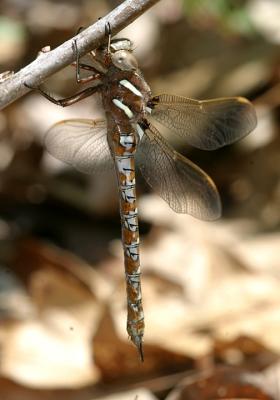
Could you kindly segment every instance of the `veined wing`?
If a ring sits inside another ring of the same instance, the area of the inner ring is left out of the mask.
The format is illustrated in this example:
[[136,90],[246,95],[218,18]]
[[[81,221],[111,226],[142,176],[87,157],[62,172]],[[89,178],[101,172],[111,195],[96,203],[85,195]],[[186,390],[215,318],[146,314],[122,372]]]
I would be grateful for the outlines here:
[[148,183],[169,205],[176,213],[187,213],[197,218],[205,220],[213,220],[218,218],[221,213],[221,205],[219,195],[215,185],[209,176],[193,163],[172,149],[155,128],[149,124],[145,127],[143,123],[142,128],[145,132],[138,146],[136,154],[136,161],[144,177]]
[[113,163],[107,139],[107,128],[105,120],[75,119],[69,119],[57,123],[50,128],[47,132],[44,139],[48,152],[56,158],[65,162],[75,167],[76,169],[86,173],[90,173],[102,172],[113,167]]
[[152,110],[151,114],[154,119],[172,130],[185,140],[189,144],[200,149],[207,150],[213,150],[232,143],[242,138],[252,131],[256,127],[257,121],[256,113],[252,104],[246,99],[241,97],[223,98],[201,101],[191,99],[173,95],[163,94],[153,98],[150,102],[149,106]]

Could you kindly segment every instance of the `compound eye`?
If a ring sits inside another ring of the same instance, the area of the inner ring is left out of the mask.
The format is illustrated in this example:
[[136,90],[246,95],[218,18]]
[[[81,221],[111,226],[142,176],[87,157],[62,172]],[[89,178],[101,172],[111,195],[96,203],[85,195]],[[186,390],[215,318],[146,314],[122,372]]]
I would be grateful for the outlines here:
[[133,70],[137,69],[137,62],[134,56],[129,52],[124,50],[120,50],[115,53],[112,54],[112,61],[114,65],[118,68],[122,70]]

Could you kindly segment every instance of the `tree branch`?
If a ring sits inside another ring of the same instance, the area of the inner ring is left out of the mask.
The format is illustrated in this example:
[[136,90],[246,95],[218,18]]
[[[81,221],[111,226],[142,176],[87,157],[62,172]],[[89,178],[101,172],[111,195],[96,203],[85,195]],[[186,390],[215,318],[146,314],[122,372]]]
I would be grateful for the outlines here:
[[[24,85],[25,82],[34,87],[39,86],[46,78],[75,61],[75,57],[72,46],[73,40],[72,38],[55,49],[49,52],[41,54],[38,58],[2,83],[0,83],[0,110],[29,91]],[[75,36],[81,57],[91,50],[97,47],[104,41],[105,35],[105,24],[109,21],[113,35],[117,33],[128,25],[152,6],[160,0],[126,0],[106,16]]]

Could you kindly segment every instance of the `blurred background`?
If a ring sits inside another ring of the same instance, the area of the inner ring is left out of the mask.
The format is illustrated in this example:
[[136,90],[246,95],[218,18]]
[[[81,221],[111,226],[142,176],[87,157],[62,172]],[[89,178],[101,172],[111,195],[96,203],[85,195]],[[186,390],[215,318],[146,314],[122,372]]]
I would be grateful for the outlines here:
[[[154,94],[167,93],[202,99],[227,96],[245,96],[254,102],[258,117],[258,128],[242,141],[217,151],[207,152],[183,147],[169,131],[162,132],[174,147],[206,171],[217,184],[223,204],[223,217],[217,222],[204,222],[185,215],[176,215],[161,199],[151,192],[142,177],[138,175],[143,297],[146,323],[144,364],[140,363],[135,349],[126,335],[126,304],[118,200],[114,175],[93,176],[83,175],[47,154],[42,144],[44,133],[54,122],[69,118],[95,118],[103,115],[98,95],[63,110],[33,91],[0,112],[0,385],[1,400],[64,399],[71,400],[110,399],[210,399],[230,398],[279,399],[280,309],[280,112],[280,0],[163,0],[118,35],[132,39],[139,63]],[[75,35],[79,27],[90,25],[122,2],[114,0],[2,0],[0,4],[0,72],[17,71],[32,61],[43,46],[54,48]],[[44,89],[58,98],[67,96],[78,90],[73,67],[67,67],[44,83]]]

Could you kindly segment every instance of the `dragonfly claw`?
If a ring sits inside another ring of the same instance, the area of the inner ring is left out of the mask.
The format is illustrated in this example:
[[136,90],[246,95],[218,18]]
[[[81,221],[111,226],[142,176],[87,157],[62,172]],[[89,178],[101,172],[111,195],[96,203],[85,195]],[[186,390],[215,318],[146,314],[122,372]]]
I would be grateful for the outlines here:
[[25,82],[24,81],[24,86],[31,90],[37,90],[39,89],[30,85]]

